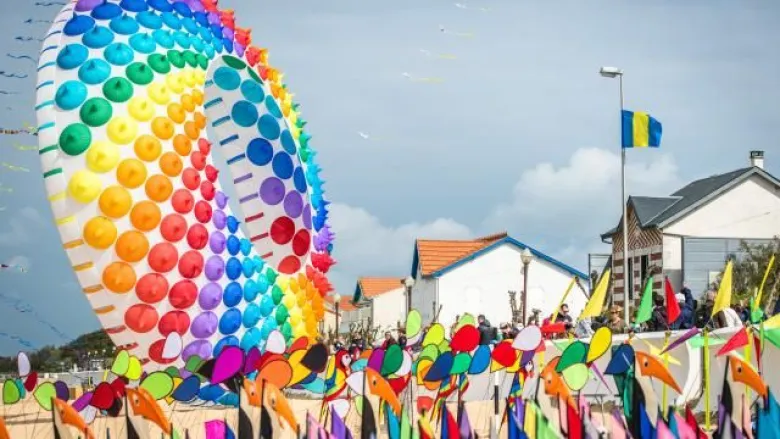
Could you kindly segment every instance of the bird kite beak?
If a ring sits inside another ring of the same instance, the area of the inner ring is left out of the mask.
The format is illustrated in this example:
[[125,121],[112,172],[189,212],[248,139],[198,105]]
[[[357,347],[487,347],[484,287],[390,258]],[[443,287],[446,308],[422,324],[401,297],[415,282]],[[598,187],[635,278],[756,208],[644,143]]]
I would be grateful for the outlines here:
[[261,400],[260,396],[261,390],[261,381],[253,381],[248,379],[244,379],[242,385],[244,391],[248,402],[250,406],[257,407],[261,407]]
[[134,389],[126,388],[128,402],[133,411],[134,415],[140,416],[149,421],[155,424],[167,435],[171,435],[171,424],[165,416],[160,407],[148,391],[144,389]]
[[[63,401],[55,398],[53,400],[55,408],[59,413],[62,423],[74,427],[80,432],[86,432],[87,439],[93,439],[95,437],[82,417],[74,408]],[[3,437],[1,432],[0,434],[0,438]]]
[[651,355],[644,352],[636,352],[636,359],[639,370],[643,376],[657,378],[673,389],[678,393],[681,393],[681,389],[667,368],[656,358]]
[[269,382],[265,382],[265,404],[269,407],[276,413],[278,417],[284,419],[294,432],[298,430],[298,424],[293,414],[293,412],[284,394],[273,384]]
[[401,411],[401,405],[395,393],[390,385],[379,373],[372,369],[368,368],[365,369],[366,375],[366,379],[368,387],[368,391],[372,394],[378,397],[389,404],[395,414],[400,415]]
[[560,358],[561,357],[556,357],[544,367],[540,376],[543,381],[545,393],[550,396],[561,397],[572,405],[574,405],[574,401],[567,386],[560,375],[555,370]]
[[751,366],[747,363],[733,355],[729,356],[729,360],[733,381],[742,383],[748,386],[762,396],[766,398],[768,394],[768,389],[765,383]]

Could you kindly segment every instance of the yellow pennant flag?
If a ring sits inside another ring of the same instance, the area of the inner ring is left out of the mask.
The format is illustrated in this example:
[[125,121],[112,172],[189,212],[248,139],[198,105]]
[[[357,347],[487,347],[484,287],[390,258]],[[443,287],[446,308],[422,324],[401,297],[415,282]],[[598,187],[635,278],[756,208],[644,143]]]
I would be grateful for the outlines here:
[[772,270],[775,260],[775,255],[772,255],[769,261],[761,283],[756,297],[754,301],[753,308],[754,311],[760,308],[760,304],[762,297],[764,287],[769,276]]
[[579,318],[582,319],[595,317],[600,315],[605,301],[611,273],[609,269],[607,269],[602,276],[592,294]]
[[714,303],[712,311],[712,318],[719,312],[731,306],[732,286],[732,280],[733,262],[729,260],[724,271]]

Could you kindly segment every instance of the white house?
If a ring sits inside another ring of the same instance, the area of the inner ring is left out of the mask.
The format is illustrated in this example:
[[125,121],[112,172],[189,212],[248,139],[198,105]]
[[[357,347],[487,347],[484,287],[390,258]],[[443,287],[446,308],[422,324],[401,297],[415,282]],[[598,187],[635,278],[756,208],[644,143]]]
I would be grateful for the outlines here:
[[[707,290],[722,270],[729,255],[739,256],[739,242],[760,243],[780,235],[780,180],[764,171],[764,151],[751,151],[750,166],[694,181],[667,197],[630,196],[627,203],[628,227],[628,280],[630,300],[638,302],[641,287],[652,272],[654,288],[660,294],[664,274],[668,276],[675,289],[679,289],[684,281],[696,296]],[[622,217],[617,226],[602,235],[602,241],[612,244],[613,286],[614,302],[623,304],[624,300]]]
[[[528,301],[527,310],[529,317],[533,308],[541,309],[543,317],[552,314],[566,290],[572,278],[579,278],[583,286],[588,286],[588,275],[518,241],[504,233],[470,240],[434,240],[418,239],[415,244],[411,275],[415,280],[411,293],[411,305],[421,313],[424,322],[431,322],[436,311],[441,307],[437,321],[449,327],[459,314],[468,313],[475,315],[484,314],[493,325],[513,321],[508,291],[516,291],[516,304],[520,309],[524,282],[521,256],[524,249],[528,248],[534,256],[528,267]],[[574,317],[579,314],[587,300],[586,291],[575,286],[566,300]]]
[[357,282],[354,295],[348,298],[342,298],[340,305],[340,333],[349,332],[350,325],[362,323],[385,330],[395,330],[398,325],[405,323],[406,309],[406,297],[403,279],[399,277],[360,277]]

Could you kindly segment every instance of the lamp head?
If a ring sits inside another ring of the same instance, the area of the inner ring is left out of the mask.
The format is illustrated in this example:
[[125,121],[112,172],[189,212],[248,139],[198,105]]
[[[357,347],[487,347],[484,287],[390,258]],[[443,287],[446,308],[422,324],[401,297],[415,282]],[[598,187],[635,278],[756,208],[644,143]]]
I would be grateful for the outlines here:
[[600,68],[600,72],[599,72],[602,77],[610,78],[614,78],[623,75],[623,71],[620,69],[616,67],[606,66]]
[[521,257],[522,263],[527,265],[531,263],[534,257],[532,253],[529,248],[526,247],[526,248],[522,250]]
[[413,286],[415,282],[414,277],[413,279],[410,275],[409,277],[405,278],[403,282],[404,285],[408,288],[414,287]]
[[334,304],[339,304],[341,300],[341,295],[337,293],[336,292],[333,296]]

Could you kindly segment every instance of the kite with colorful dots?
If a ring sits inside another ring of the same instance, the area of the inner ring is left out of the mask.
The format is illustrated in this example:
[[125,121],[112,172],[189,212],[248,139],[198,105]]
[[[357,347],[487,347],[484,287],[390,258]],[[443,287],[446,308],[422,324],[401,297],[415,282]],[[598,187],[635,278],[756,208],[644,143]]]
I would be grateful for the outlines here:
[[[252,44],[251,31],[236,26],[233,10],[219,10],[216,0],[76,0],[63,7],[44,39],[38,67],[37,98],[38,138],[43,177],[63,246],[87,299],[113,341],[146,364],[183,366],[190,357],[211,358],[227,346],[237,346],[246,351],[263,345],[273,331],[278,330],[288,343],[301,337],[315,338],[324,312],[323,298],[332,288],[325,274],[334,262],[327,206],[308,133],[279,71],[269,65],[267,51]],[[231,213],[227,195],[219,188],[218,173],[228,175],[235,191],[238,215]]]

